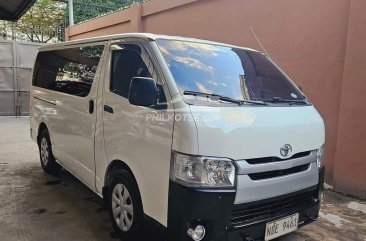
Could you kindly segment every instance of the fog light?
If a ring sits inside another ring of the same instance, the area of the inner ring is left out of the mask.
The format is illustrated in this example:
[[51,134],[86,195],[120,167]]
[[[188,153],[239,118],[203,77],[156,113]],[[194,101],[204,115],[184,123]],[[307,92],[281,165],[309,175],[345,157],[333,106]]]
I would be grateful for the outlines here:
[[204,238],[205,234],[205,228],[203,226],[199,225],[194,229],[190,228],[187,231],[187,235],[195,241],[200,241]]

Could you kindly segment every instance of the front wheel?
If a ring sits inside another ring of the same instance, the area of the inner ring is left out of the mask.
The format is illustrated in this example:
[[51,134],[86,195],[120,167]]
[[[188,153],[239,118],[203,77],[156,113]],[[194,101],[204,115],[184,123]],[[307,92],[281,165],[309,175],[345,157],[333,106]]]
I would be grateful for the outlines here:
[[61,166],[56,162],[52,152],[50,139],[49,134],[47,130],[43,130],[40,135],[39,142],[38,146],[39,146],[40,159],[43,170],[47,173],[52,175],[56,175],[60,172]]
[[110,216],[111,216],[113,226],[116,231],[121,238],[135,239],[138,237],[140,237],[143,224],[143,215],[142,204],[138,188],[136,183],[132,176],[125,170],[118,170],[113,176],[109,191],[108,199]]

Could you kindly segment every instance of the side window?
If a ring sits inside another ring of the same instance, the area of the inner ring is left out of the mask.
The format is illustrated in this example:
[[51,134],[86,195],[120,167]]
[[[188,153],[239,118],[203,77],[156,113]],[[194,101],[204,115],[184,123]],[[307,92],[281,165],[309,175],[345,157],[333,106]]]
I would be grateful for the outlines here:
[[41,52],[38,54],[34,70],[33,81],[33,85],[39,87],[74,95],[84,97],[88,95],[90,91],[95,75],[104,47],[103,45],[98,45],[94,46],[89,46],[50,51]]
[[116,93],[126,97],[128,96],[129,88],[131,81],[134,77],[144,77],[153,78],[153,77],[149,69],[141,55],[141,49],[138,45],[127,44],[125,45],[120,45],[122,49],[113,51],[112,56],[112,62],[111,85],[111,90]]

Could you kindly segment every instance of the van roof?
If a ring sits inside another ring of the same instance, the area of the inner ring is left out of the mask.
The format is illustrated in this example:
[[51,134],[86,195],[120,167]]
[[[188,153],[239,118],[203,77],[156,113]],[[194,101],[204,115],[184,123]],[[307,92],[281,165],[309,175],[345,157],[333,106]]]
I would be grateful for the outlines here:
[[115,40],[125,38],[138,38],[148,40],[152,40],[154,41],[158,39],[163,39],[183,41],[196,42],[201,43],[218,45],[245,49],[258,52],[256,50],[252,49],[223,43],[207,40],[177,36],[163,35],[148,33],[126,33],[122,34],[118,34],[101,36],[70,41],[66,41],[61,43],[51,44],[40,47],[40,52],[48,49],[52,49],[63,46],[68,46],[80,44],[98,42],[111,40]]

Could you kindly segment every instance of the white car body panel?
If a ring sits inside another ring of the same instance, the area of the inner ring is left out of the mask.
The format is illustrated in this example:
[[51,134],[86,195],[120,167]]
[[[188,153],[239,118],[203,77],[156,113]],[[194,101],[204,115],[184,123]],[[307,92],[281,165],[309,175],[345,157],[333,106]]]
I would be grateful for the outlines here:
[[230,158],[235,160],[273,156],[283,158],[280,154],[280,148],[285,144],[291,144],[292,148],[292,153],[296,153],[316,149],[323,145],[325,140],[323,120],[313,106],[274,107],[268,106],[218,107],[196,106],[192,105],[190,108],[193,115],[199,115],[202,120],[196,122],[198,132],[199,154],[213,156]]

